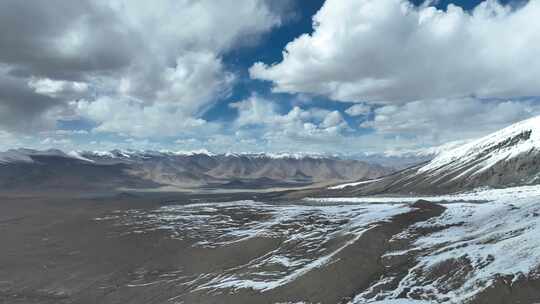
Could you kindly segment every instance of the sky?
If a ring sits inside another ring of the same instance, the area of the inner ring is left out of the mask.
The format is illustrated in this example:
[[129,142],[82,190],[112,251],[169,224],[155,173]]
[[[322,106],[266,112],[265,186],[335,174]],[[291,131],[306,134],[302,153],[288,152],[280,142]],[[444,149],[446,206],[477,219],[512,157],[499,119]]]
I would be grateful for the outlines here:
[[346,154],[416,149],[479,137],[540,113],[540,1],[450,0],[425,2],[416,0],[220,0],[161,0],[155,1],[107,0],[40,0],[36,1],[4,0],[0,3],[0,150],[22,147],[42,149],[85,150],[131,149],[188,151],[204,149],[213,152],[292,152]]

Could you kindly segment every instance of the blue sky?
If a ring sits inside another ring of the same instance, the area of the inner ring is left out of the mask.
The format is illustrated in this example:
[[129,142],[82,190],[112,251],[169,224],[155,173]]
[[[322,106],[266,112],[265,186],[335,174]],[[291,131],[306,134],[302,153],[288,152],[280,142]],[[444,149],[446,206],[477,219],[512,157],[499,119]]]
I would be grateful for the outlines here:
[[528,117],[540,114],[538,79],[540,75],[540,22],[539,2],[517,1],[434,1],[429,3],[392,0],[267,1],[263,0],[221,1],[159,1],[154,5],[130,1],[56,1],[55,6],[9,0],[0,4],[0,43],[5,46],[0,53],[0,149],[27,147],[73,150],[148,149],[190,150],[205,149],[215,152],[305,152],[351,154],[423,148],[478,137]]

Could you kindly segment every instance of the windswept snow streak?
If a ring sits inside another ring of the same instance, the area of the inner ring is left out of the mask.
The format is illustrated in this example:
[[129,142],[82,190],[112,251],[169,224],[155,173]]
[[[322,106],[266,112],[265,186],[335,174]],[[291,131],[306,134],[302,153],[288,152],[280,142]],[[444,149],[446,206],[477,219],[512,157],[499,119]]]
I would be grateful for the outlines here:
[[[334,256],[360,238],[363,233],[373,227],[376,223],[386,220],[395,215],[409,211],[411,209],[404,206],[371,205],[360,207],[356,206],[292,207],[277,208],[278,212],[286,214],[293,210],[294,216],[288,216],[278,219],[279,224],[268,228],[276,230],[275,234],[286,238],[280,247],[266,255],[252,261],[233,274],[220,275],[211,281],[203,285],[202,288],[214,289],[219,288],[230,288],[234,289],[247,288],[264,291],[273,289],[295,280],[315,268],[322,267],[331,262]],[[330,245],[337,239],[343,239],[336,244]]]
[[[175,238],[188,238],[195,241],[194,246],[209,248],[224,246],[254,238],[277,238],[282,240],[276,249],[254,259],[246,264],[214,274],[205,274],[189,283],[197,290],[238,289],[247,288],[262,291],[270,290],[293,281],[315,268],[324,266],[332,261],[335,255],[358,239],[367,230],[397,214],[408,212],[411,208],[403,204],[386,205],[382,204],[364,205],[317,206],[295,205],[271,205],[248,201],[241,201],[230,203],[202,204],[163,207],[149,213],[133,210],[127,213],[115,215],[120,224],[131,226],[131,233],[144,233],[157,230],[165,231]],[[98,220],[110,220],[115,218],[108,217]]]

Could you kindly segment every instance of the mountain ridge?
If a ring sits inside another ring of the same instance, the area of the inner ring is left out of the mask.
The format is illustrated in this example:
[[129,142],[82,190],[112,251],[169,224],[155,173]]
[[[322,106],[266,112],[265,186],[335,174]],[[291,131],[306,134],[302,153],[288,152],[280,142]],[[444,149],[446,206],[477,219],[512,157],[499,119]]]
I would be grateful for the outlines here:
[[[87,187],[100,189],[99,174],[103,174],[102,187],[111,188],[142,188],[171,187],[180,189],[213,188],[235,189],[245,187],[249,189],[300,187],[316,184],[353,180],[357,178],[373,178],[388,174],[393,170],[385,167],[356,160],[348,160],[333,156],[329,157],[318,155],[294,154],[212,154],[205,151],[191,152],[116,150],[104,152],[64,152],[56,149],[42,151],[27,149],[14,149],[0,153],[0,188],[14,188],[37,187],[43,184],[47,187],[60,188],[68,180],[69,188],[79,182],[78,189]],[[25,184],[23,176],[33,184]]]
[[430,161],[394,173],[379,180],[340,187],[339,185],[322,192],[324,196],[332,195],[355,196],[374,194],[408,194],[449,193],[481,187],[505,187],[527,185],[540,183],[540,115],[514,124],[503,129],[473,141],[443,152]]

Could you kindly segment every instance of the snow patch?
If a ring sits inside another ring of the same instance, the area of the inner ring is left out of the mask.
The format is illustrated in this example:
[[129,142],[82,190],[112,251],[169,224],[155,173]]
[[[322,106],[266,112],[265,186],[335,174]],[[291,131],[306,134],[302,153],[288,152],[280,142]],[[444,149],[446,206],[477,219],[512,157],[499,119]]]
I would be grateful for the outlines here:
[[327,188],[333,190],[338,189],[343,189],[347,187],[355,186],[372,183],[378,181],[382,179],[383,178],[378,178],[380,179],[375,179],[363,181],[358,182],[348,183],[338,185],[330,187]]

